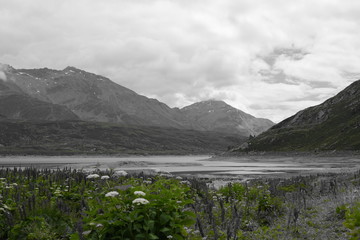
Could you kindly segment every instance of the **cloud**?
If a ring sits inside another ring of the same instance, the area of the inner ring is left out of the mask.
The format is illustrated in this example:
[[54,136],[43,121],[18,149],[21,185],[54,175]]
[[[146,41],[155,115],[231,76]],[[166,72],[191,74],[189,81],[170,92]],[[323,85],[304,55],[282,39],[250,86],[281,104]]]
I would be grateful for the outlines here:
[[6,69],[7,71],[7,66],[3,64],[0,63],[0,80],[7,81],[7,77],[5,73]]
[[7,78],[4,72],[0,70],[0,80],[7,81]]
[[69,65],[74,66],[109,77],[114,81],[141,94],[157,98],[171,106],[181,107],[196,101],[212,98],[222,99],[233,105],[258,117],[268,117],[277,122],[311,104],[317,104],[332,96],[360,76],[360,39],[358,11],[360,2],[355,1],[325,0],[311,1],[261,0],[257,1],[215,0],[202,1],[196,0],[144,0],[102,1],[80,0],[76,1],[64,0],[59,3],[43,0],[34,0],[28,3],[20,0],[0,1],[2,6],[0,17],[0,52],[0,62],[7,63],[17,68],[27,68],[46,67],[61,69]]

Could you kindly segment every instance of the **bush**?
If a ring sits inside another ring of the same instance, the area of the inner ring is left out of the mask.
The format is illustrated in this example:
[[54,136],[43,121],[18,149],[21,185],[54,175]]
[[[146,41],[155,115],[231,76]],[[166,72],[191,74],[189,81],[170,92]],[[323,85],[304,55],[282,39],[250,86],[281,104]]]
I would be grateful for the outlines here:
[[349,239],[353,240],[357,240],[360,239],[360,202],[357,202],[355,205],[347,210],[345,216],[344,226],[351,230],[350,231],[349,235],[352,237]]

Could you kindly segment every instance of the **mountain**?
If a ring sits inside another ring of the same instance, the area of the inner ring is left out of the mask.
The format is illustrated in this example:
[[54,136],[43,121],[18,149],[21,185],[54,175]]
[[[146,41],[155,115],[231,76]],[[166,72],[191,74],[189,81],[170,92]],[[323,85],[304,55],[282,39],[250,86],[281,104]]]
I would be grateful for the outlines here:
[[210,100],[207,101],[199,102],[183,108],[182,107],[181,111],[185,116],[186,121],[192,128],[201,130],[210,131],[224,132],[229,133],[237,133],[243,136],[257,135],[273,126],[275,124],[267,119],[257,118],[240,110],[236,109],[222,101]]
[[[79,118],[76,115],[65,107],[60,105],[54,104],[48,102],[42,101],[23,92],[22,89],[12,82],[2,80],[4,81],[0,81],[0,103],[1,115],[0,119],[7,118],[13,119],[32,120],[75,120]],[[8,66],[7,69],[12,71],[15,70]]]
[[121,86],[111,81],[107,78],[97,75],[72,67],[68,67],[63,70],[54,70],[46,68],[38,69],[21,69],[17,70],[13,69],[7,72],[7,82],[11,82],[28,95],[42,101],[63,106],[75,114],[81,119],[86,121],[107,122],[111,122],[140,125],[146,125],[170,127],[182,127],[181,123],[177,122],[175,119],[176,112],[164,104],[154,99],[150,99],[140,95],[131,90]]
[[6,80],[0,80],[0,99],[4,101],[0,105],[0,113],[9,119],[40,120],[74,120],[79,119],[85,121],[116,123],[139,126],[153,126],[182,129],[190,129],[204,131],[216,131],[230,133],[236,133],[242,136],[257,135],[274,124],[270,121],[265,119],[258,119],[232,107],[221,101],[209,101],[197,103],[181,109],[171,108],[165,104],[155,99],[151,99],[138,94],[131,90],[115,83],[105,77],[91,73],[72,67],[67,67],[62,70],[55,70],[46,68],[36,69],[15,69],[7,65],[0,65],[0,69],[5,73]]
[[327,100],[322,104],[305,109],[286,119],[250,141],[247,146],[242,146],[248,151],[254,150],[257,151],[301,151],[324,150],[360,150],[360,80],[358,80],[333,97]]

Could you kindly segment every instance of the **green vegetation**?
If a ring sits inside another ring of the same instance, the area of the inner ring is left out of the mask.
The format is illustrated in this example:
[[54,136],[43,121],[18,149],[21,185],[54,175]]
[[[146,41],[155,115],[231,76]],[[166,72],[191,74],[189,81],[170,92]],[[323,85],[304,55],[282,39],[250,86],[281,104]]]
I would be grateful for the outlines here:
[[211,132],[207,132],[170,128],[165,128],[145,126],[130,126],[118,124],[75,121],[42,121],[34,122],[9,120],[7,121],[0,121],[0,154],[7,155],[20,155],[24,154],[45,155],[63,155],[86,154],[150,154],[154,155],[187,154],[207,154],[225,151],[229,145],[237,145],[242,143],[245,139],[241,136]]
[[257,179],[245,182],[231,182],[218,189],[212,188],[210,180],[189,179],[185,180],[168,174],[150,176],[142,174],[128,175],[124,172],[98,171],[91,173],[67,169],[54,171],[32,169],[0,169],[0,239],[160,239],[294,239],[358,239],[360,235],[360,171],[352,173],[322,174],[284,179]]

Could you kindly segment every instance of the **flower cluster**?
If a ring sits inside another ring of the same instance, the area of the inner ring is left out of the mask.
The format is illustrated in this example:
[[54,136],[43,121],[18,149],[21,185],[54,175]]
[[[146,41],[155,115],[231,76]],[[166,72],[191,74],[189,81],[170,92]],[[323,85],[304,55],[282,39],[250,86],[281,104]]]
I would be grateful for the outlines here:
[[143,192],[141,191],[136,191],[135,190],[134,195],[143,196],[147,195]]
[[117,170],[119,171],[115,171],[113,175],[113,176],[118,177],[126,176],[129,174],[127,172],[122,170]]
[[97,174],[91,174],[86,177],[88,179],[95,179],[101,177]]
[[142,204],[144,205],[149,203],[149,201],[143,198],[137,198],[131,203],[139,205]]
[[119,195],[120,194],[116,191],[112,191],[107,193],[106,192],[105,197],[115,197]]

